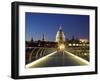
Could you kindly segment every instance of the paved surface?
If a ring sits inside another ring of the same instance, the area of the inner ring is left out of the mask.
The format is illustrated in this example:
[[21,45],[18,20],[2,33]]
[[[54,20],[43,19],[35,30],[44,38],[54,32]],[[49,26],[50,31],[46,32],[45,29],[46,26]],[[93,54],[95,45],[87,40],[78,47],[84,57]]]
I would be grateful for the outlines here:
[[87,65],[87,63],[81,60],[80,61],[81,57],[80,59],[76,58],[77,56],[76,57],[70,54],[71,53],[63,52],[55,52],[51,54],[49,54],[49,55],[42,58],[41,58],[35,62],[33,62],[29,64],[28,64],[25,66],[29,68],[42,67],[50,67],[63,66],[74,66]]

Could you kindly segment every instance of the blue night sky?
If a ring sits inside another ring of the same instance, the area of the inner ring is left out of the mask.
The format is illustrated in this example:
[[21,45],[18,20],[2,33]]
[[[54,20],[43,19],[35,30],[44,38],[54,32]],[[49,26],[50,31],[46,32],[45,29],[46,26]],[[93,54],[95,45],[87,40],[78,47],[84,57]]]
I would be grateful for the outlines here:
[[47,41],[55,41],[56,34],[60,26],[62,25],[62,28],[66,37],[67,38],[71,39],[72,37],[73,36],[77,38],[85,38],[89,39],[89,16],[87,15],[79,15],[63,14],[54,14],[40,13],[36,13],[26,12],[25,15],[25,27],[26,25],[25,33],[25,37],[27,41],[31,40],[32,36],[35,41],[38,40],[42,39],[41,38],[41,36],[44,32],[45,37]]

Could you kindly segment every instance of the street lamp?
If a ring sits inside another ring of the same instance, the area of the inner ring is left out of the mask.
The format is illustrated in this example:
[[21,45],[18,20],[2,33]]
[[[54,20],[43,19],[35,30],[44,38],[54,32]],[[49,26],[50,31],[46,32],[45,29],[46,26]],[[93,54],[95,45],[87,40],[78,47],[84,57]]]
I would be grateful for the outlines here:
[[65,49],[65,45],[64,44],[60,44],[59,47],[60,51],[63,51]]

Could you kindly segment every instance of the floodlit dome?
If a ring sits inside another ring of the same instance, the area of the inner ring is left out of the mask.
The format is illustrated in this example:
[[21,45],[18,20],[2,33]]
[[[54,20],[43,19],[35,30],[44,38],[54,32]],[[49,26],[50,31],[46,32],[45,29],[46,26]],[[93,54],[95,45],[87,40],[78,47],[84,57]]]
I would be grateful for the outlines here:
[[56,38],[56,42],[60,43],[64,43],[65,39],[65,36],[63,31],[61,27],[60,27],[58,31],[57,30]]

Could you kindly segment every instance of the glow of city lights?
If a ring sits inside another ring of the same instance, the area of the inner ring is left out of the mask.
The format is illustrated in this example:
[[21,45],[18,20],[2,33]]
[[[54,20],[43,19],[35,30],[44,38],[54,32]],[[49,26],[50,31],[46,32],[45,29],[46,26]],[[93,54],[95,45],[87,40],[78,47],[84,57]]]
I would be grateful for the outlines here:
[[64,50],[65,49],[65,45],[63,44],[62,43],[59,47],[60,50]]
[[69,46],[72,46],[72,44],[69,44]]
[[78,44],[75,45],[78,46]]
[[72,45],[75,46],[75,44]]

